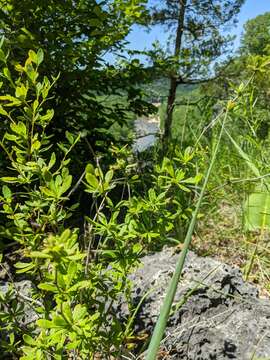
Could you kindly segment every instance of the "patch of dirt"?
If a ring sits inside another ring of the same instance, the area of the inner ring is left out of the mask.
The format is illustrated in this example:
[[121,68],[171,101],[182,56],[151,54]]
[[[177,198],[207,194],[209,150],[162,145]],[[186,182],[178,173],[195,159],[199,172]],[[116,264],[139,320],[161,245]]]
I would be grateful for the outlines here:
[[240,267],[243,273],[245,273],[251,262],[257,243],[257,253],[254,257],[247,280],[252,281],[260,287],[262,296],[270,296],[270,250],[269,233],[260,234],[259,232],[246,233],[243,229],[241,207],[233,206],[227,202],[223,201],[214,213],[205,215],[199,222],[192,243],[192,249],[198,254],[202,256],[211,256],[223,262]]

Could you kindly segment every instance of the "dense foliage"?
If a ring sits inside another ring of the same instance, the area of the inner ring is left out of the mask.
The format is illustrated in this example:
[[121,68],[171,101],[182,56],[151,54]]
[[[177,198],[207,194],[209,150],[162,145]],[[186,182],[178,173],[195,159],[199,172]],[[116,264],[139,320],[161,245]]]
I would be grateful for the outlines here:
[[[57,78],[42,77],[39,73],[44,57],[43,50],[31,51],[24,64],[16,63],[17,79],[13,78],[7,62],[9,57],[2,52],[4,65],[1,75],[7,80],[13,91],[0,97],[0,113],[9,123],[9,130],[5,132],[0,144],[9,164],[9,175],[2,177],[2,211],[1,244],[4,248],[10,241],[17,254],[14,269],[7,273],[11,279],[15,268],[17,274],[23,274],[31,281],[30,298],[23,306],[19,300],[23,295],[14,282],[10,282],[10,287],[1,297],[1,330],[4,335],[0,344],[6,354],[22,355],[22,359],[68,358],[73,354],[84,360],[103,354],[113,354],[117,356],[125,349],[125,342],[132,332],[131,323],[133,309],[130,303],[130,317],[124,325],[117,318],[117,297],[121,294],[128,302],[131,285],[127,277],[137,262],[142,251],[160,247],[170,232],[176,236],[192,209],[185,209],[186,197],[182,194],[190,192],[189,185],[195,185],[202,179],[192,164],[194,153],[187,151],[183,154],[177,150],[175,160],[165,159],[154,169],[153,184],[144,197],[136,193],[133,183],[139,179],[127,159],[127,150],[112,149],[118,157],[105,174],[98,162],[96,166],[90,163],[86,165],[84,187],[86,192],[92,195],[88,201],[93,210],[87,218],[85,224],[86,230],[79,241],[79,229],[67,227],[67,221],[78,204],[68,205],[68,200],[79,184],[75,184],[69,171],[71,154],[80,139],[66,130],[66,141],[58,143],[62,156],[56,155],[51,146],[52,142],[47,130],[54,117],[54,111],[46,106],[51,90],[57,82]],[[110,194],[117,188],[128,188],[129,197],[115,202]],[[33,320],[23,325],[18,325],[18,320],[29,305],[34,313]]]
[[241,45],[241,52],[247,55],[269,55],[269,51],[270,36],[269,32],[270,14],[268,11],[267,13],[260,15],[255,18],[248,21],[247,22],[244,27],[244,34],[242,38]]
[[124,51],[125,45],[125,38],[130,31],[132,24],[143,21],[145,14],[145,0],[109,0],[98,2],[94,0],[74,1],[46,1],[24,0],[19,2],[11,0],[0,0],[0,34],[6,37],[6,47],[10,53],[9,58],[11,63],[23,61],[28,50],[42,48],[45,54],[44,62],[39,71],[43,74],[49,73],[55,76],[61,75],[52,92],[54,99],[55,122],[50,125],[50,132],[58,139],[63,137],[63,128],[75,133],[83,132],[84,139],[75,150],[76,158],[82,167],[87,159],[91,159],[92,155],[87,142],[91,143],[92,148],[103,151],[115,138],[126,141],[126,136],[121,139],[118,134],[120,129],[136,114],[146,114],[154,109],[152,105],[145,102],[142,91],[137,85],[148,78],[148,74],[139,61],[128,62],[124,61],[114,65],[106,61],[106,54],[115,55]]

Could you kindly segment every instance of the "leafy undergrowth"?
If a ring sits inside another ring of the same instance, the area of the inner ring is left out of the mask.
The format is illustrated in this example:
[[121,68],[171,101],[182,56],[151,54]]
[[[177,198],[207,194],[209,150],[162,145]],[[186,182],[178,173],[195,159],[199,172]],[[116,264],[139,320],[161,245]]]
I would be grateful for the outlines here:
[[[40,49],[36,52],[30,50],[24,64],[16,64],[15,73],[4,52],[3,68],[0,72],[3,81],[3,93],[0,97],[0,114],[5,120],[6,130],[0,142],[0,146],[7,165],[2,169],[0,197],[1,206],[0,233],[0,267],[4,272],[5,286],[0,289],[0,328],[1,332],[0,347],[6,359],[17,358],[24,360],[71,359],[116,358],[120,358],[133,332],[132,326],[134,310],[130,300],[131,282],[128,276],[138,266],[141,256],[148,251],[160,249],[168,242],[168,233],[175,233],[187,223],[193,210],[194,190],[203,178],[195,164],[198,153],[192,149],[181,150],[175,149],[170,158],[162,157],[149,172],[144,168],[140,173],[130,150],[125,147],[121,149],[112,146],[110,150],[115,160],[108,167],[99,159],[86,163],[76,183],[71,171],[72,159],[70,155],[81,140],[82,134],[75,135],[66,131],[66,142],[57,142],[57,147],[48,132],[49,126],[54,117],[54,110],[48,107],[51,100],[49,93],[59,78],[41,76],[39,69],[44,59],[44,52]],[[74,217],[80,203],[72,201],[73,192],[76,196],[80,191],[88,209],[84,217],[84,228],[74,227]],[[119,295],[128,303],[129,315],[125,321],[119,319],[116,310]],[[22,279],[28,283],[27,294],[23,293],[19,283]],[[32,311],[31,319],[25,315],[29,307]],[[140,180],[147,176],[148,182]]]

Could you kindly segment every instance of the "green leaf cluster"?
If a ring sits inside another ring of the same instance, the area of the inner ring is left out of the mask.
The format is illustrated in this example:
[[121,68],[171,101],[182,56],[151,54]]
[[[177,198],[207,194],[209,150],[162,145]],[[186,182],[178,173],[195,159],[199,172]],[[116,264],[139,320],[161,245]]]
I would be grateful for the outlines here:
[[[110,169],[104,174],[101,167],[95,168],[89,164],[86,168],[86,190],[92,194],[99,208],[93,218],[89,217],[89,238],[84,233],[84,241],[79,240],[77,228],[68,229],[67,222],[72,216],[77,204],[71,206],[67,205],[71,195],[77,188],[69,171],[70,155],[81,138],[67,131],[65,143],[58,142],[59,152],[54,152],[52,138],[46,134],[53,117],[54,111],[48,107],[49,95],[58,78],[41,77],[39,70],[44,58],[42,50],[35,51],[31,50],[24,64],[15,64],[16,79],[10,70],[7,56],[0,75],[9,83],[12,93],[6,93],[0,97],[1,117],[7,121],[9,129],[0,140],[0,145],[9,165],[2,175],[0,235],[2,248],[14,243],[18,253],[10,275],[10,290],[1,295],[0,304],[1,330],[6,336],[0,340],[0,345],[6,355],[10,354],[25,359],[45,359],[52,356],[57,359],[68,359],[74,352],[82,359],[89,359],[98,354],[108,353],[117,354],[127,334],[122,328],[111,307],[104,304],[116,301],[120,293],[128,295],[131,286],[127,276],[137,262],[142,247],[132,244],[130,249],[127,245],[128,237],[123,237],[118,241],[119,229],[113,242],[106,245],[106,238],[103,244],[96,228],[103,223],[102,206],[108,194],[118,183],[113,180],[114,170]],[[18,324],[19,317],[23,313],[24,307],[12,278],[25,275],[33,285],[29,299],[24,300],[36,315],[35,320],[24,326]],[[96,236],[99,246],[91,249],[91,240]],[[107,256],[113,251],[117,247],[113,259]],[[112,209],[112,202],[108,199],[107,203]],[[117,215],[113,217],[117,223]]]
[[[82,137],[69,131],[65,131],[65,140],[56,142],[46,133],[54,120],[54,111],[50,106],[50,94],[58,82],[58,77],[43,76],[40,70],[45,60],[43,50],[29,51],[26,61],[10,65],[9,59],[5,52],[0,75],[8,85],[3,86],[4,93],[0,98],[0,116],[9,125],[0,140],[0,145],[8,166],[2,171],[0,200],[1,204],[0,237],[2,249],[16,252],[15,260],[11,263],[10,288],[4,294],[0,294],[0,329],[5,335],[0,342],[6,356],[12,355],[27,360],[55,358],[60,360],[75,357],[82,359],[93,359],[99,356],[111,356],[119,358],[125,345],[131,335],[134,310],[130,300],[132,287],[129,275],[139,263],[140,256],[148,249],[157,249],[167,242],[170,235],[177,242],[183,240],[179,234],[192,213],[194,189],[200,184],[201,176],[193,162],[197,152],[190,148],[183,151],[175,149],[172,156],[163,158],[148,177],[151,181],[144,194],[140,194],[136,185],[142,180],[130,149],[113,146],[110,151],[115,160],[110,166],[105,166],[95,154],[95,162],[88,163],[76,182],[70,172],[73,151],[80,143]],[[23,300],[34,311],[35,319],[22,326],[18,321],[25,308],[14,280],[19,277],[28,278],[32,285],[29,296],[23,296]],[[83,188],[89,210],[81,230],[77,227],[75,213],[78,204],[69,200],[79,187]],[[120,323],[116,310],[120,295],[127,300],[129,315],[125,323]],[[117,196],[121,190],[122,197]]]

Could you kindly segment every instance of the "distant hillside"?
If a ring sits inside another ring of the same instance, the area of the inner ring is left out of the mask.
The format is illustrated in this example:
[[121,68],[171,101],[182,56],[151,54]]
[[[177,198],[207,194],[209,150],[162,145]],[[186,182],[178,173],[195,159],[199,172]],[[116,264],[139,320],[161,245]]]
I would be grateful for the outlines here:
[[[169,90],[169,79],[165,78],[162,78],[155,80],[150,84],[146,85],[143,87],[147,95],[148,99],[152,101],[153,102],[161,102],[167,98]],[[177,97],[181,97],[186,96],[191,94],[189,93],[197,89],[199,87],[196,85],[192,85],[184,84],[180,86],[178,86],[177,93]]]

